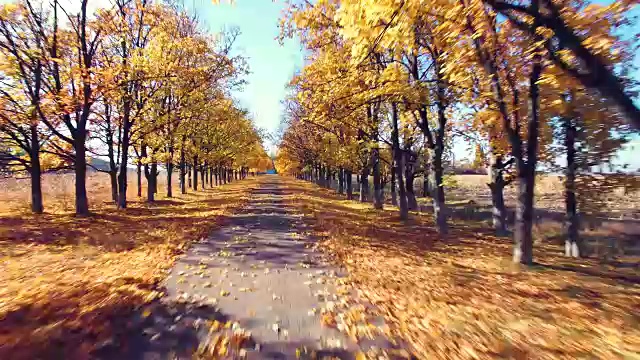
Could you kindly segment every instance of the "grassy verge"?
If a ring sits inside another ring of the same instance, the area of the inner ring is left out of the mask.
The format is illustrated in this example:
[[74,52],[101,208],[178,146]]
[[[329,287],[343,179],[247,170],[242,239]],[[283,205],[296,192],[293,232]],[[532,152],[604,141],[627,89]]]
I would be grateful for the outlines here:
[[606,267],[593,260],[571,260],[561,257],[562,249],[554,245],[536,244],[535,255],[540,265],[525,270],[510,263],[511,244],[509,239],[497,238],[472,223],[459,222],[454,225],[449,236],[442,238],[435,233],[430,217],[414,214],[408,224],[400,223],[395,210],[375,211],[369,205],[350,201],[308,183],[290,180],[289,188],[299,193],[293,201],[298,208],[316,220],[314,232],[325,239],[320,246],[349,270],[351,283],[362,297],[375,304],[396,335],[406,340],[413,348],[414,354],[424,359],[483,359],[502,358],[525,359],[635,359],[640,351],[640,288],[636,269]]
[[37,216],[5,208],[0,219],[0,359],[19,359],[50,358],[79,359],[88,358],[95,347],[109,340],[131,311],[161,295],[161,290],[156,286],[171,266],[175,257],[185,249],[191,241],[203,237],[224,221],[224,217],[245,201],[252,179],[159,201],[153,204],[135,201],[125,211],[117,211],[106,201],[93,207],[93,214],[86,218],[79,218],[55,208],[50,209],[48,214]]

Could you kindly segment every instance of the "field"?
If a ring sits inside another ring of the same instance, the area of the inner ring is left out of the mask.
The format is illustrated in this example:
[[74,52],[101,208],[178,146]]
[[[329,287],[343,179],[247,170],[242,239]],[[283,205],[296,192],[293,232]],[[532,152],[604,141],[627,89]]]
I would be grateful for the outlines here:
[[[624,189],[620,188],[607,195],[603,201],[605,205],[596,212],[581,215],[581,232],[591,256],[611,260],[626,257],[625,262],[634,264],[640,260],[640,191],[630,191],[625,194]],[[468,175],[452,175],[445,193],[450,217],[455,222],[470,222],[487,229],[491,228],[491,200],[486,175]],[[536,184],[534,236],[538,243],[548,243],[561,244],[564,238],[564,190],[560,176],[540,175]],[[414,187],[421,213],[428,213],[432,211],[430,197],[421,197],[423,178],[417,178],[414,182]],[[516,190],[514,186],[510,186],[505,189],[505,201],[507,208],[509,222],[513,221],[516,202]],[[385,190],[385,201],[390,204],[390,185]],[[354,193],[358,193],[358,184],[355,175],[353,179]],[[370,194],[373,194],[372,180],[370,176]],[[333,181],[332,187],[337,190],[337,181]]]
[[[640,191],[626,192],[620,188],[607,195],[603,202],[604,206],[597,211],[581,216],[581,234],[588,246],[588,250],[591,256],[604,259],[629,256],[633,256],[625,261],[640,260],[640,210]],[[550,243],[559,244],[563,241],[565,229],[564,220],[564,190],[561,177],[544,174],[537,180],[535,204],[536,208],[536,216],[534,224],[534,236],[539,243]],[[451,189],[449,201],[453,210],[453,215],[465,220],[479,221],[489,228],[491,219],[490,206],[491,202],[486,183],[486,177],[481,175],[456,175],[454,178],[457,186]],[[505,190],[505,199],[511,221],[513,221],[516,195],[512,185]],[[468,204],[471,199],[473,204]]]
[[[536,206],[541,209],[550,210],[558,212],[564,211],[564,201],[563,199],[564,189],[561,177],[553,175],[540,175],[537,180],[536,187]],[[635,219],[640,219],[640,191],[637,191],[625,194],[624,189],[620,188],[612,192],[607,198],[608,205],[600,215],[610,218]],[[454,175],[453,177],[457,185],[451,189],[452,200],[456,200],[460,201],[474,199],[478,202],[483,203],[490,203],[490,195],[486,183],[487,179],[487,175]],[[505,195],[508,205],[513,205],[516,195],[514,186],[510,186],[506,188]]]
[[237,183],[177,196],[171,199],[164,198],[164,184],[159,184],[159,198],[153,205],[136,198],[135,177],[131,175],[127,193],[132,201],[128,209],[118,212],[111,201],[108,175],[94,173],[88,177],[88,186],[92,215],[86,218],[73,217],[73,175],[45,175],[43,184],[45,215],[28,214],[29,189],[27,180],[3,179],[0,196],[0,352],[1,359],[32,359],[36,357],[81,359],[110,338],[130,312],[159,295],[156,286],[170,268],[174,258],[186,248],[191,241],[199,239],[221,224],[229,213],[244,201],[247,185]]

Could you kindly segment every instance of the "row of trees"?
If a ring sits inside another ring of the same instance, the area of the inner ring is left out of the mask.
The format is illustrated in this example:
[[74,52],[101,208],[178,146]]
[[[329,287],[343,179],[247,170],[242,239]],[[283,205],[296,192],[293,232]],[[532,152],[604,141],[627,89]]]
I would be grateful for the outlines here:
[[177,5],[147,0],[114,0],[112,6],[89,13],[88,0],[81,0],[66,9],[56,0],[49,2],[19,0],[0,7],[0,163],[15,172],[26,171],[31,179],[32,209],[36,214],[43,211],[41,176],[43,171],[73,169],[75,176],[76,214],[83,215],[89,212],[86,185],[86,173],[93,157],[107,159],[108,167],[99,169],[110,175],[113,199],[118,208],[127,208],[128,165],[138,165],[138,190],[143,173],[148,183],[147,200],[154,201],[160,167],[166,168],[168,196],[172,196],[172,175],[178,169],[181,192],[186,192],[187,171],[193,172],[193,186],[196,190],[198,175],[219,179],[229,179],[230,173],[246,174],[249,170],[267,166],[268,158],[261,144],[261,136],[242,109],[234,103],[229,93],[242,85],[246,67],[244,60],[229,53],[239,32],[235,29],[227,29],[218,34],[212,34],[200,28],[198,21]]
[[632,1],[617,1],[605,6],[584,1],[536,0],[521,2],[482,0],[433,1],[427,6],[416,0],[327,1],[291,3],[281,24],[283,37],[298,35],[310,54],[305,68],[291,80],[292,95],[288,101],[287,127],[282,139],[278,161],[279,170],[327,184],[338,173],[338,190],[351,196],[351,173],[359,173],[361,202],[369,198],[369,176],[373,177],[373,206],[382,209],[384,186],[391,182],[392,201],[398,204],[401,219],[408,219],[409,211],[417,209],[414,180],[418,174],[425,178],[424,191],[432,196],[435,222],[440,233],[447,233],[444,162],[454,135],[479,146],[488,159],[488,184],[492,197],[494,228],[501,235],[507,231],[504,189],[514,180],[519,195],[514,228],[514,261],[528,264],[533,262],[532,230],[536,171],[540,163],[564,169],[568,228],[567,256],[579,256],[578,207],[592,199],[584,189],[600,184],[604,190],[615,186],[609,181],[596,181],[591,171],[595,164],[610,162],[635,128],[640,128],[637,106],[632,102],[636,85],[629,76],[636,47],[617,36],[628,23]]

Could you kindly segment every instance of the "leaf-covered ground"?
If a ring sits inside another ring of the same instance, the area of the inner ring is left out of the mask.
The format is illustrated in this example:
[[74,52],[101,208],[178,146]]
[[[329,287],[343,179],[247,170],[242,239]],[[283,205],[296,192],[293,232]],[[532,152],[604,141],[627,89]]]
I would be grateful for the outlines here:
[[25,359],[44,358],[77,359],[88,358],[94,349],[109,341],[132,311],[160,295],[157,285],[166,275],[176,256],[184,251],[190,242],[201,238],[225,221],[225,216],[237,208],[245,201],[251,179],[216,188],[159,200],[153,204],[135,201],[125,211],[117,211],[107,202],[94,207],[94,213],[86,218],[77,218],[55,208],[49,210],[49,214],[37,216],[5,209],[0,219],[0,359]]
[[326,238],[320,246],[348,268],[352,285],[359,291],[360,296],[376,304],[395,334],[409,342],[418,356],[425,359],[478,359],[501,358],[526,359],[637,359],[640,348],[640,277],[636,268],[617,268],[600,264],[593,260],[569,260],[559,256],[563,252],[559,246],[538,241],[535,245],[535,256],[539,264],[527,270],[510,264],[511,244],[509,239],[493,237],[473,223],[455,223],[446,238],[441,238],[434,231],[430,217],[414,214],[409,224],[400,224],[396,210],[374,211],[370,205],[345,200],[331,192],[301,181],[290,180],[289,188],[301,193],[293,202],[302,211],[316,219],[315,231]]
[[[412,346],[412,352],[424,359],[472,359],[495,358],[535,359],[635,359],[640,350],[640,277],[635,267],[613,267],[590,260],[569,260],[559,256],[562,252],[558,245],[537,241],[535,255],[540,264],[530,269],[515,268],[510,261],[511,245],[509,239],[493,237],[476,222],[459,222],[454,224],[449,236],[442,238],[435,233],[429,216],[414,215],[408,224],[400,224],[395,210],[375,211],[370,205],[345,200],[331,192],[303,182],[284,178],[290,204],[306,215],[305,222],[312,223],[315,234],[325,239],[317,245],[350,271],[348,281],[361,299],[371,301],[390,327],[391,336],[401,338]],[[200,239],[225,221],[225,217],[245,203],[251,184],[245,181],[172,199],[161,199],[154,206],[135,201],[127,211],[114,211],[108,201],[95,207],[95,213],[87,218],[76,218],[63,211],[52,210],[49,214],[34,216],[4,208],[0,220],[0,358],[22,359],[45,358],[84,359],[114,339],[114,333],[122,334],[130,314],[147,309],[144,305],[161,295],[159,284],[178,255],[194,240]]]

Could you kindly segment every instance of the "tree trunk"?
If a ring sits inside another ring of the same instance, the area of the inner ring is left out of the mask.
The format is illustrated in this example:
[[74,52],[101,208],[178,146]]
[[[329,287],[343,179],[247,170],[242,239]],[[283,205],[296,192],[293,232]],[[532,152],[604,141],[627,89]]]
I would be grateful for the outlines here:
[[[151,168],[150,169],[151,165],[147,161],[143,166],[143,170],[145,177],[147,181],[147,201],[152,203],[155,199],[154,182],[155,169]],[[142,144],[141,147],[140,158],[148,158],[147,148],[146,144]]]
[[342,195],[343,193],[344,195],[344,176],[345,172],[343,168],[339,168],[338,175],[338,193]]
[[137,165],[137,196],[140,197],[142,196],[142,165],[139,159],[138,158]]
[[403,159],[404,155],[401,151],[399,141],[398,114],[396,103],[392,103],[392,131],[391,135],[393,148],[393,155],[396,166],[396,174],[399,192],[399,203],[400,217],[403,221],[408,219],[408,205],[405,191],[406,191],[405,185],[403,179],[403,165],[404,161]]
[[382,175],[381,176],[381,182],[380,182],[382,202],[384,204],[386,200],[386,197],[385,190],[389,182],[388,180],[389,180],[386,174]]
[[[172,178],[173,168],[173,164],[170,160],[166,165],[167,171],[167,197],[170,198],[172,197]],[[173,158],[173,156],[170,157]]]
[[198,187],[198,173],[197,168],[198,170],[198,157],[199,156],[195,155],[193,157],[193,187],[194,191],[197,191]]
[[518,170],[518,196],[514,229],[514,252],[513,261],[524,264],[532,264],[533,260],[533,241],[532,236],[533,214],[533,195],[535,174],[528,171],[528,166],[525,165],[525,168]]
[[397,190],[396,177],[396,171],[397,171],[395,162],[396,161],[392,160],[391,171],[391,197],[392,205],[397,206],[398,204]]
[[405,176],[406,184],[405,182],[407,197],[408,209],[414,211],[418,209],[417,199],[416,198],[413,184],[414,184],[415,175],[414,170],[414,160],[412,155],[406,153],[406,156],[412,159],[405,167]]
[[203,176],[203,184],[202,186],[204,190],[205,185],[209,185],[209,168],[206,161],[205,162],[202,170]]
[[[447,227],[447,218],[445,200],[445,191],[443,183],[443,179],[444,171],[442,161],[442,157],[444,150],[444,144],[446,124],[446,105],[445,86],[441,79],[438,80],[437,93],[438,101],[437,105],[438,113],[438,125],[436,130],[436,134],[434,147],[430,151],[431,157],[430,162],[432,166],[432,183],[434,195],[433,200],[434,215],[437,229],[440,234],[446,234],[448,230]],[[439,73],[439,67],[436,65],[436,72]]]
[[326,166],[326,174],[325,185],[327,189],[331,189],[332,187],[332,174],[331,170],[329,166]]
[[86,132],[84,129],[79,129],[74,140],[75,159],[75,164],[74,168],[75,172],[75,197],[76,215],[82,215],[80,216],[88,215],[89,211],[86,187],[86,148],[85,150]]
[[[151,165],[145,165],[145,174],[147,177],[147,202],[155,202],[155,188],[157,173],[157,165],[154,161]],[[146,172],[148,168],[148,173]]]
[[41,181],[41,168],[39,154],[40,156],[40,145],[37,130],[37,126],[33,125],[30,127],[31,135],[31,143],[30,166],[31,196],[31,208],[32,212],[38,214],[43,213],[44,210],[43,203]]
[[369,197],[369,180],[368,182],[369,174],[369,167],[367,163],[363,168],[361,173],[360,176],[360,188],[359,201],[362,202],[367,202],[367,201]]
[[322,165],[318,165],[318,179],[317,183],[319,186],[324,187],[324,178],[325,180],[324,172],[324,168]]
[[[429,180],[431,169],[431,165],[429,161],[429,150],[425,148],[425,152],[423,158],[423,165],[424,171],[422,179],[423,183],[422,192],[422,197],[430,197],[432,192]],[[427,140],[425,138],[425,144]]]
[[579,217],[577,211],[576,191],[575,184],[576,171],[575,152],[576,154],[575,143],[576,135],[577,131],[572,119],[568,117],[564,119],[566,158],[567,163],[565,173],[566,177],[565,182],[565,197],[566,215],[567,237],[565,241],[565,255],[571,257],[578,257],[583,256],[582,246],[579,235]]
[[32,168],[30,172],[31,186],[31,209],[33,213],[39,214],[43,213],[44,209],[43,205],[41,183],[41,171],[39,161],[34,162],[33,159],[31,163]]
[[207,179],[206,174],[206,165],[203,165],[200,172],[201,180],[201,189],[203,190],[205,189],[206,179]]
[[423,183],[422,194],[423,197],[430,197],[431,195],[431,191],[429,181],[429,173],[428,173],[425,168],[425,173],[422,178]]
[[158,192],[157,186],[158,182],[157,180],[158,176],[157,166],[157,162],[154,161],[151,166],[151,170],[153,178],[153,183],[152,183],[154,195],[155,194],[159,193]]
[[373,168],[374,196],[373,200],[375,209],[383,209],[383,190],[381,184],[380,163],[379,154],[379,150],[376,143],[376,145],[371,151],[371,156],[370,160]]
[[506,226],[506,210],[503,193],[504,186],[499,183],[490,183],[489,186],[491,192],[492,200],[492,218],[494,230],[498,236],[503,236],[507,233]]
[[[185,176],[186,178],[186,163],[185,154],[183,146],[182,145],[180,152],[180,170],[179,168],[180,174],[180,185],[182,195],[187,193],[187,186]],[[183,138],[183,145],[184,143],[184,136]]]
[[492,218],[494,230],[499,237],[505,235],[507,230],[506,226],[507,214],[504,199],[504,189],[506,183],[503,177],[503,173],[505,165],[501,156],[495,155],[493,149],[490,158],[489,182],[488,187],[490,188],[492,201]]
[[118,201],[117,170],[115,160],[115,156],[113,148],[114,144],[111,129],[109,128],[106,135],[107,156],[109,160],[109,172],[108,172],[110,179],[112,199],[116,205]]
[[109,171],[110,182],[111,186],[112,199],[117,205],[118,197],[118,190],[117,175],[117,171],[114,167],[113,169]]
[[347,199],[349,200],[353,200],[353,196],[352,177],[353,175],[351,170],[345,170],[346,183],[347,193]]
[[43,213],[44,209],[43,204],[41,182],[42,184],[41,174],[42,174],[39,156],[40,150],[39,142],[37,139],[37,132],[34,132],[35,125],[31,129],[32,135],[32,139],[36,139],[32,144],[30,158],[30,166],[29,171],[30,175],[31,197],[31,209],[33,213],[39,214]]
[[125,127],[123,127],[122,149],[120,167],[118,177],[118,208],[123,209],[127,207],[127,199],[126,195],[127,187],[127,168],[129,145],[129,132],[126,127],[126,112],[125,115]]
[[442,147],[438,146],[431,152],[432,156],[431,163],[433,164],[432,177],[432,182],[435,186],[433,199],[434,215],[438,231],[441,235],[447,233],[447,225],[445,201],[445,195],[443,183],[442,149]]
[[[526,161],[524,160],[521,152],[517,159],[518,185],[518,205],[516,211],[516,217],[514,237],[514,250],[513,261],[525,264],[533,264],[533,242],[532,233],[534,205],[535,173],[537,161],[537,152],[539,124],[539,89],[537,84],[542,70],[541,65],[541,56],[535,53],[530,78],[529,98],[530,104],[530,114],[528,118],[527,145],[527,154]],[[533,4],[537,5],[538,1],[533,1]]]

